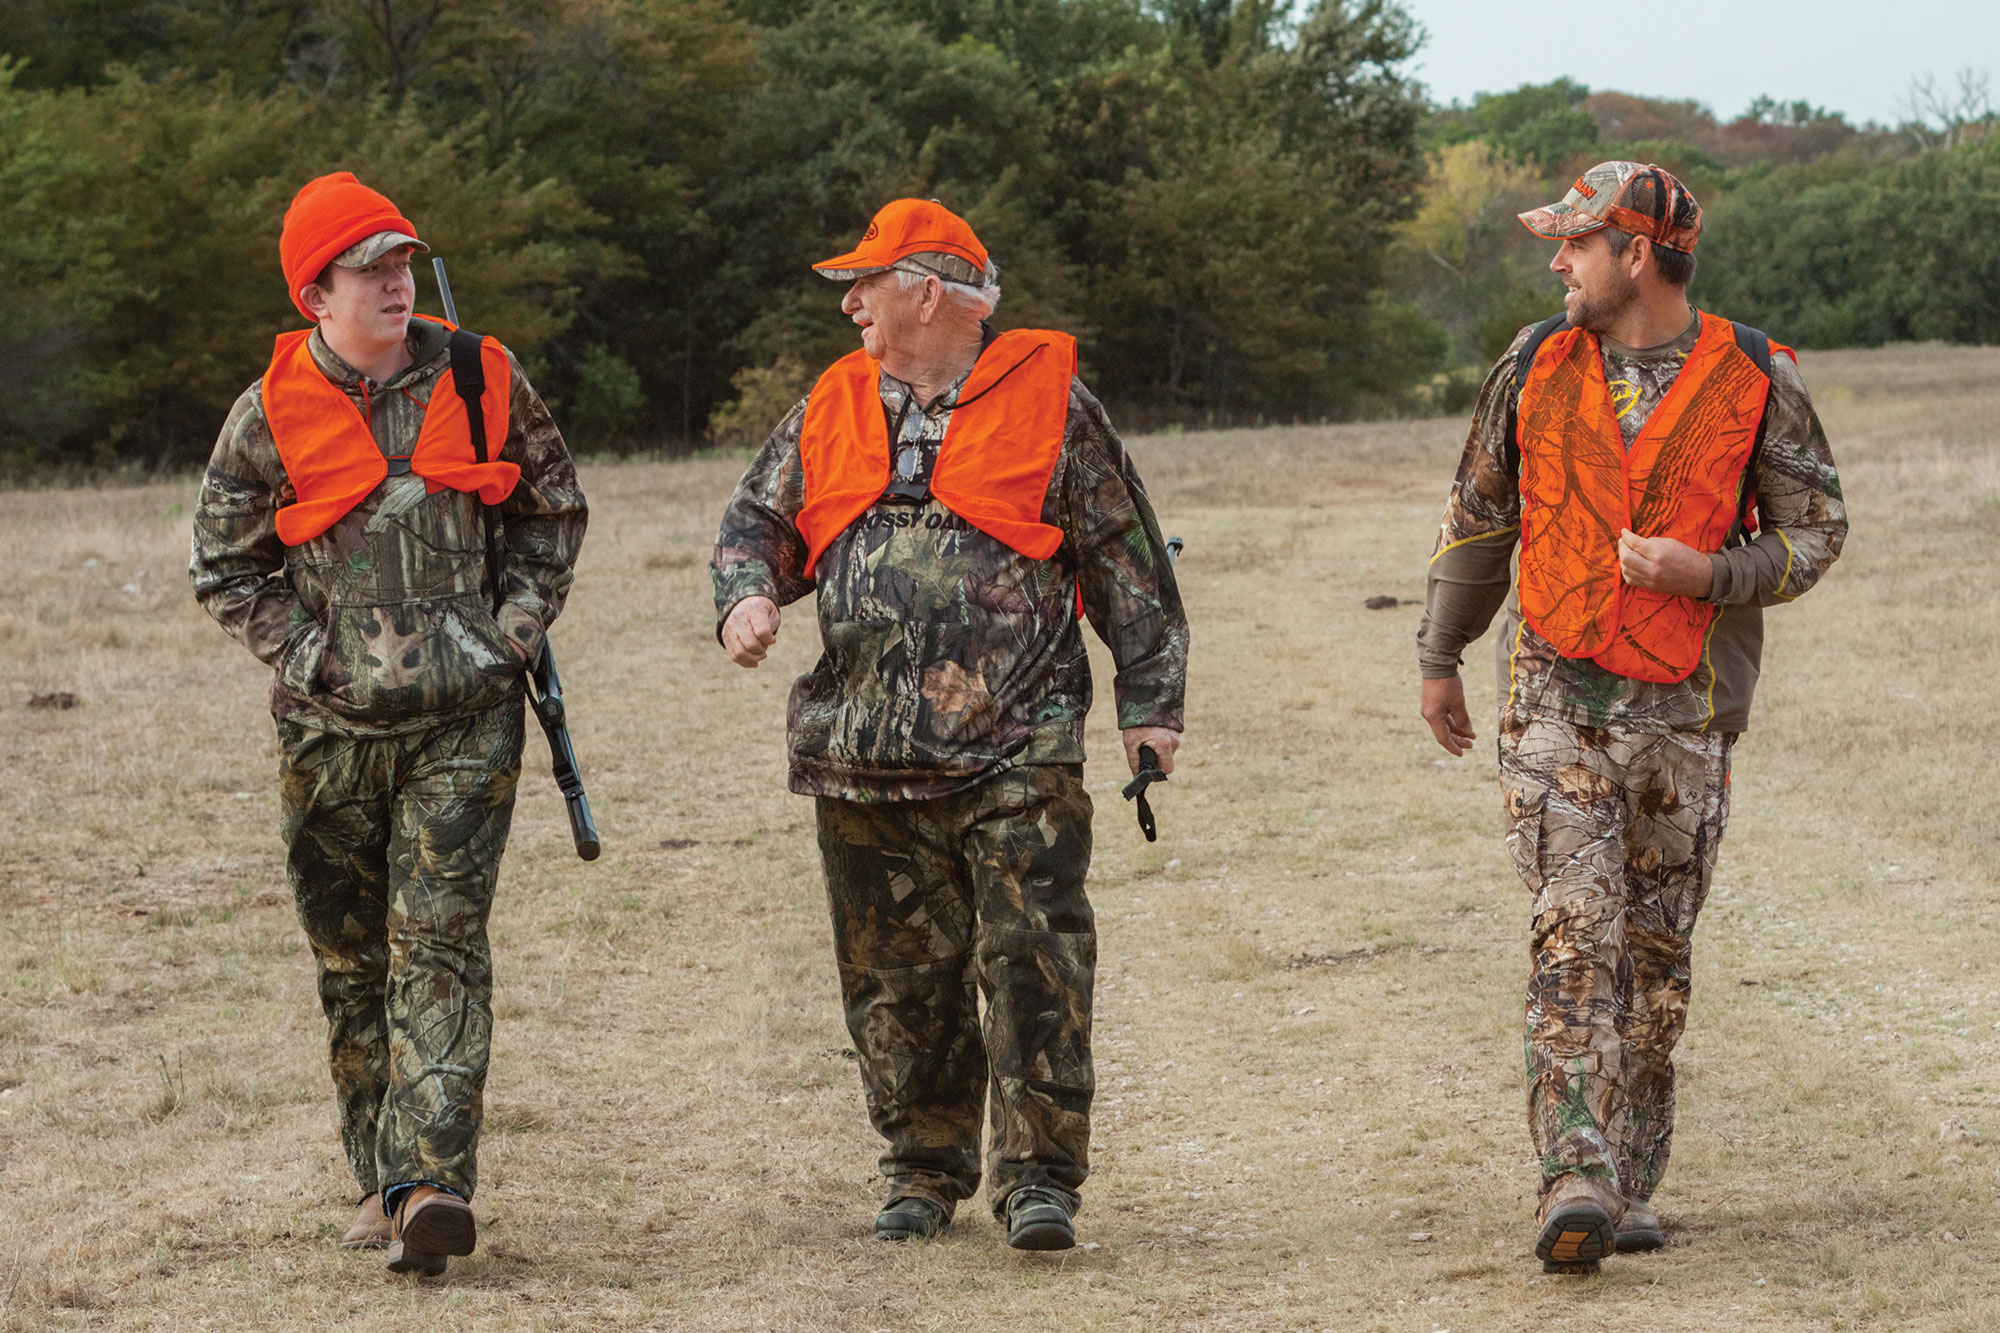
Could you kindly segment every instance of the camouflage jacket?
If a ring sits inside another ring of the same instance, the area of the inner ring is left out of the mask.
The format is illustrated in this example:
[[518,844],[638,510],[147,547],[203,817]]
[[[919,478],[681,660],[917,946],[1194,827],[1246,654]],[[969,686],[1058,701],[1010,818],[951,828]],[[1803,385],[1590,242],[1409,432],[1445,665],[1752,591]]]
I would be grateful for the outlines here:
[[[567,446],[512,354],[509,432],[499,457],[522,467],[519,486],[491,515],[503,555],[498,613],[487,576],[486,527],[478,497],[445,488],[433,494],[415,473],[390,477],[323,535],[289,548],[276,535],[275,513],[297,499],[264,416],[259,381],[241,395],[228,416],[202,482],[194,522],[190,571],[197,600],[225,629],[275,670],[270,699],[274,716],[328,732],[358,736],[399,734],[495,706],[523,691],[523,668],[563,605],[586,523],[586,506]],[[374,383],[335,355],[316,330],[308,344],[319,368],[354,401],[386,456],[411,453],[430,395],[449,362],[447,330],[429,321],[411,321],[412,366],[385,383]]]
[[[1034,561],[976,529],[932,498],[881,500],[832,542],[809,579],[802,573],[807,551],[794,523],[804,501],[799,442],[806,402],[797,405],[756,455],[725,511],[711,569],[719,624],[743,598],[761,594],[784,606],[817,589],[823,656],[793,687],[788,720],[792,791],[861,801],[917,800],[951,794],[1019,765],[1080,763],[1093,683],[1077,615],[1079,588],[1084,612],[1113,653],[1118,726],[1180,728],[1189,634],[1165,546],[1141,481],[1099,402],[1073,380],[1063,443],[1041,516],[1065,534],[1054,557]],[[919,447],[928,478],[959,384],[938,397],[937,411],[903,410],[909,387],[885,373],[880,388],[889,421],[903,420],[899,441]]]
[[[1746,483],[1756,490],[1761,528],[1754,540],[1711,555],[1716,616],[1701,662],[1687,681],[1669,684],[1646,683],[1609,672],[1584,659],[1566,659],[1521,619],[1517,596],[1509,597],[1520,519],[1520,487],[1507,453],[1509,427],[1518,406],[1515,356],[1531,330],[1525,328],[1485,381],[1431,562],[1426,611],[1418,636],[1421,673],[1431,679],[1456,674],[1464,647],[1482,633],[1506,604],[1497,646],[1501,705],[1526,713],[1639,733],[1745,731],[1761,660],[1762,607],[1791,601],[1810,589],[1835,561],[1848,531],[1842,494],[1830,447],[1795,363],[1775,354],[1763,449]],[[1605,372],[1627,448],[1677,377],[1695,343],[1698,325],[1659,348],[1635,349],[1602,339]]]

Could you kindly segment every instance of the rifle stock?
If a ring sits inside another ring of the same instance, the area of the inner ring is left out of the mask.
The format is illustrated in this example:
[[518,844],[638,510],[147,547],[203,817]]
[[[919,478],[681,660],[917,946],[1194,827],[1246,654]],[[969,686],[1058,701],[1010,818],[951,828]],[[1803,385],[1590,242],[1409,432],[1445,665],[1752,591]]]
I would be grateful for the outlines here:
[[595,861],[601,850],[600,839],[578,769],[568,729],[560,679],[546,638],[528,673],[530,702],[550,744],[553,774],[566,805],[574,846],[581,860]]

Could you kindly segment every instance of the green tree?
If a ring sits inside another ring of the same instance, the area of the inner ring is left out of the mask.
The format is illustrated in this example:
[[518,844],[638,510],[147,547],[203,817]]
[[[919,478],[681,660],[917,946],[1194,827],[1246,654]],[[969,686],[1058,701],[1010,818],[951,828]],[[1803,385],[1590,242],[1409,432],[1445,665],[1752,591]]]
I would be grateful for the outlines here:
[[1555,170],[1597,145],[1600,131],[1596,119],[1582,104],[1591,90],[1569,78],[1560,78],[1544,85],[1525,84],[1506,93],[1478,93],[1469,109],[1456,108],[1438,118],[1432,132],[1440,145],[1482,137],[1515,162],[1537,164]]
[[1818,348],[1930,339],[1974,343],[2000,342],[2000,262],[1990,242],[2000,225],[2000,135],[1985,140],[1883,166],[1843,158],[1759,173],[1740,182],[1716,203],[1704,224],[1702,281],[1716,309],[1759,325],[1781,340]]
[[531,359],[565,327],[573,259],[559,236],[580,217],[573,195],[557,182],[526,183],[511,166],[487,167],[475,136],[434,134],[413,117],[372,105],[339,111],[289,93],[246,98],[225,79],[204,83],[181,74],[150,83],[128,70],[102,88],[31,92],[0,85],[0,191],[10,200],[9,225],[0,241],[0,329],[37,331],[0,344],[12,384],[31,386],[12,402],[0,401],[0,438],[15,461],[102,463],[117,458],[177,466],[205,456],[229,403],[263,368],[274,332],[299,325],[275,262],[279,227],[288,199],[306,179],[347,168],[388,192],[417,218],[428,241],[457,258],[455,278],[477,311],[477,326],[500,336]]

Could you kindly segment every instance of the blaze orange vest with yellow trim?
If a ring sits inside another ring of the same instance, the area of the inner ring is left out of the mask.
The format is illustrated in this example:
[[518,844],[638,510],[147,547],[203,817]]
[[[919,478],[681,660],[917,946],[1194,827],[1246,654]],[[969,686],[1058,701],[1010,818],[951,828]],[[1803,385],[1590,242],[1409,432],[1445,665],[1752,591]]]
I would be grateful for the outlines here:
[[[277,533],[286,545],[298,545],[325,532],[377,488],[388,474],[387,461],[359,409],[342,389],[328,380],[311,355],[308,330],[278,335],[271,362],[260,384],[265,417],[297,500],[276,512]],[[468,413],[448,368],[435,382],[410,459],[410,471],[424,478],[430,494],[446,488],[477,493],[484,503],[497,506],[511,494],[521,474],[518,465],[497,460],[507,435],[512,371],[500,342],[488,336],[480,347],[486,385],[480,397],[488,438],[487,463],[478,463],[472,443]]]
[[1618,675],[1661,684],[1686,680],[1699,665],[1716,608],[1710,603],[1626,584],[1621,574],[1617,547],[1621,528],[1648,537],[1672,537],[1705,554],[1720,551],[1738,514],[1739,491],[1764,410],[1770,380],[1737,345],[1731,322],[1703,312],[1698,340],[1675,381],[1631,445],[1625,447],[1594,333],[1566,328],[1544,342],[1521,389],[1519,405],[1522,510],[1519,594],[1523,619],[1565,658],[1585,658]]
[[[1077,356],[1076,339],[1059,331],[1015,330],[1002,333],[984,350],[957,397],[930,479],[930,492],[952,512],[1019,553],[1038,560],[1053,556],[1061,544],[1062,530],[1041,521],[1044,499],[1061,450]],[[890,482],[890,440],[880,390],[881,364],[859,350],[839,360],[821,376],[811,391],[800,437],[805,501],[795,523],[809,550],[804,572],[810,576],[832,540],[881,499]]]

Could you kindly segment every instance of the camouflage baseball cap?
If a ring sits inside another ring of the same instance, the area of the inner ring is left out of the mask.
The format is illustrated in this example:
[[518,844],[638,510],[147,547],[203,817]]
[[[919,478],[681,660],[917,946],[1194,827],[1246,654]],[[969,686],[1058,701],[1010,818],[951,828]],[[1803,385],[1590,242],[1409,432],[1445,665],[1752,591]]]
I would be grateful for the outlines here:
[[1606,161],[1587,169],[1561,202],[1518,215],[1521,222],[1533,233],[1551,239],[1565,239],[1613,226],[1671,249],[1691,252],[1698,242],[1703,210],[1679,179],[1659,166],[1628,161]]
[[381,231],[373,234],[337,255],[331,262],[341,267],[358,268],[372,263],[400,245],[408,245],[419,251],[428,251],[428,246],[413,236],[397,231]]

